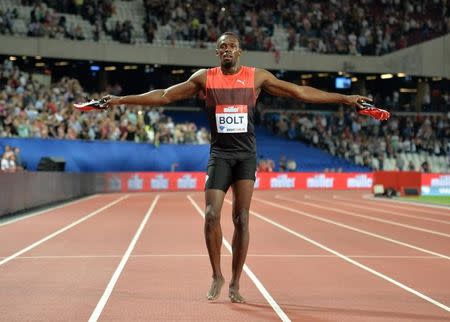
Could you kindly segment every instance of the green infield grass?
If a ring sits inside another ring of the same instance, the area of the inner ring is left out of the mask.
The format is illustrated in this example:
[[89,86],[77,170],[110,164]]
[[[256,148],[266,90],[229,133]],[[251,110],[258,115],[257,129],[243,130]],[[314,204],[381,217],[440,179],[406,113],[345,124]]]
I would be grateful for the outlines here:
[[398,198],[399,200],[406,201],[418,202],[423,203],[434,204],[450,206],[450,196],[416,196],[412,197],[404,197]]

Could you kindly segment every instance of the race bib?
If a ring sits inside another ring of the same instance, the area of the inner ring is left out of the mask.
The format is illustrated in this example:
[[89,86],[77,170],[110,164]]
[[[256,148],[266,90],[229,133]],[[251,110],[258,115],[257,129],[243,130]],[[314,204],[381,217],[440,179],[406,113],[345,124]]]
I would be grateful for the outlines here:
[[243,133],[247,132],[248,122],[248,109],[247,105],[216,105],[216,115],[217,133]]

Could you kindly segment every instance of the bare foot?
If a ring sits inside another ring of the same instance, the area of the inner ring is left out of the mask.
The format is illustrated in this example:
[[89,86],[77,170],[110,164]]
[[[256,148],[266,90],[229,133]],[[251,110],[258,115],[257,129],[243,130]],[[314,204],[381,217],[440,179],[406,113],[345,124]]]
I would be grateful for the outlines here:
[[215,300],[219,297],[222,287],[224,283],[224,278],[222,277],[218,277],[220,278],[214,278],[210,289],[207,295],[207,299],[211,301],[214,300]]
[[231,302],[236,303],[245,303],[245,299],[240,295],[238,288],[232,287],[230,285],[229,292],[229,297],[231,301]]

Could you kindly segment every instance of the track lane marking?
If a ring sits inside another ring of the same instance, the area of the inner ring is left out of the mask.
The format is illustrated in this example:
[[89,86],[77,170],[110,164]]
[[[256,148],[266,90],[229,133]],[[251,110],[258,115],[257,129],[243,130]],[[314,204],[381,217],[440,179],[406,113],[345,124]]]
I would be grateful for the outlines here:
[[[340,258],[345,261],[387,281],[388,282],[399,287],[408,292],[415,295],[420,298],[450,313],[450,307],[408,286],[394,279],[371,268],[357,261],[352,259],[345,255],[318,242],[312,239],[272,220],[260,214],[253,211],[250,211],[251,214],[264,221],[289,233],[314,245]],[[231,204],[231,201],[226,199],[225,201]]]
[[[287,315],[281,308],[256,276],[250,269],[247,264],[244,264],[243,269],[269,304],[270,304],[272,308],[281,320],[285,322],[291,321]],[[205,219],[205,214],[190,195],[186,196],[200,215]],[[229,242],[223,236],[222,240],[224,245],[231,254],[232,252],[232,248]]]
[[299,214],[303,216],[307,217],[330,224],[334,225],[354,231],[373,237],[381,239],[396,244],[409,248],[432,255],[450,260],[449,256],[432,251],[397,240],[384,236],[361,229],[348,225],[328,219],[318,216],[314,215],[292,208],[281,205],[274,203],[255,197],[253,197],[253,201],[254,200],[282,209]]
[[129,195],[125,195],[106,205],[94,211],[72,223],[60,229],[45,237],[30,245],[11,255],[7,257],[0,261],[0,266],[1,266],[15,258],[49,240],[66,231],[85,221],[103,211],[113,206],[123,200],[129,197]]
[[[122,258],[122,253],[117,255],[54,255],[32,256],[22,256],[16,257],[17,260],[24,259],[24,260],[55,259],[94,259],[117,258]],[[345,255],[351,258],[380,259],[426,259],[441,260],[442,258],[434,256],[420,256],[398,255]],[[333,255],[309,254],[247,254],[247,257],[256,257],[279,258],[338,258]],[[181,257],[206,257],[209,255],[205,253],[206,254],[137,254],[128,256],[131,258],[159,258],[157,257],[165,258],[172,257],[176,258]],[[231,257],[231,254],[221,254],[225,257]],[[7,257],[0,257],[1,259]]]
[[[450,225],[450,221],[437,219],[414,215],[394,212],[393,210],[386,210],[380,209],[380,204],[371,206],[367,205],[368,204],[362,205],[360,204],[356,205],[353,200],[342,198],[338,196],[334,195],[333,198],[334,199],[338,202],[344,203],[347,202],[346,206],[351,207],[366,209],[374,211],[388,214],[401,217],[418,219],[426,221],[441,223]],[[314,200],[318,200],[322,201],[324,200],[316,199]],[[435,214],[433,213],[429,213],[433,215]]]
[[[24,214],[15,216],[9,219],[2,219],[3,222],[0,223],[0,227],[8,225],[17,222],[46,213],[47,212],[58,209],[75,204],[79,203],[80,202],[92,199],[99,196],[99,194],[94,194],[96,195],[87,196],[80,198],[79,199],[67,202],[64,202],[61,204],[44,209],[25,213]],[[1,220],[1,215],[0,218]]]
[[112,276],[104,292],[99,300],[88,321],[91,322],[97,321],[103,310],[111,294],[113,289],[119,278],[121,273],[123,270],[142,232],[156,205],[158,201],[160,196],[157,194],[145,215],[142,221],[130,243],[120,262]]
[[[421,206],[426,208],[443,209],[450,211],[450,207],[424,203],[411,201],[406,201],[390,199],[382,199],[384,202],[398,204],[402,204],[406,206],[404,207],[397,206],[391,205],[386,205],[394,208],[403,209],[407,210],[420,211],[419,209],[413,207],[417,206]],[[375,202],[380,202],[380,199],[376,199],[375,197],[369,195],[365,195],[361,198],[364,200]],[[431,212],[431,213],[439,215],[448,216],[450,216],[450,212],[449,214],[444,214],[435,212]]]
[[[394,221],[387,220],[359,214],[353,212],[324,206],[318,205],[304,201],[300,201],[289,198],[276,195],[275,198],[278,199],[293,202],[295,203],[309,205],[309,206],[327,210],[330,210],[350,216],[356,217],[379,222],[413,230],[419,231],[436,235],[444,237],[450,238],[450,234],[445,233],[427,229],[419,227],[406,224],[399,223]],[[322,200],[315,199],[314,200],[320,201]]]

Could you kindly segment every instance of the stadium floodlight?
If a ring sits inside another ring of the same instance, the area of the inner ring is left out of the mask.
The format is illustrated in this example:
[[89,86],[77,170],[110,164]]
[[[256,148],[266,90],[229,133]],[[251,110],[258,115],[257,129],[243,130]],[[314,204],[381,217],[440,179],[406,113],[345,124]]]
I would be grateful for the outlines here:
[[399,89],[400,93],[416,93],[417,91],[417,89],[413,88],[401,88]]
[[383,74],[379,77],[381,77],[381,79],[388,79],[393,78],[393,74]]
[[91,71],[99,71],[100,70],[100,66],[96,65],[91,65],[90,68]]

